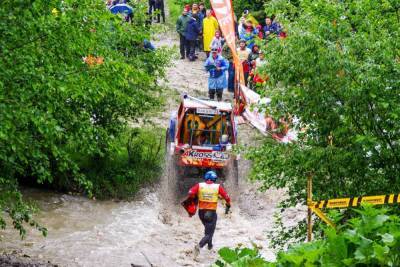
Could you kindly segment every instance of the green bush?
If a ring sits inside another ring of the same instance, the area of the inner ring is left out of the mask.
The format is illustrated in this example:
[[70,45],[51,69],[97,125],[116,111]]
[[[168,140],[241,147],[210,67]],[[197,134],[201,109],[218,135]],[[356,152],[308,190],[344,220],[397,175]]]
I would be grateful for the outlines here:
[[125,199],[133,197],[137,191],[145,185],[150,183],[158,179],[162,171],[164,144],[165,136],[156,134],[158,130],[148,128],[142,129],[136,128],[126,132],[116,143],[122,148],[116,151],[108,157],[96,162],[90,160],[90,165],[83,168],[87,171],[86,175],[93,184],[93,195],[99,198],[104,198]]
[[298,244],[290,248],[286,251],[279,252],[275,262],[268,262],[261,258],[258,249],[239,248],[235,249],[224,248],[219,251],[220,259],[213,265],[218,267],[229,266],[272,266],[277,267],[328,266],[334,267],[351,266],[400,266],[400,218],[395,215],[389,215],[388,210],[383,208],[377,209],[370,206],[365,206],[359,210],[355,210],[359,215],[358,217],[351,219],[337,229],[327,227],[324,231],[324,238],[313,242]]
[[256,245],[253,249],[249,248],[242,248],[238,247],[234,249],[231,249],[227,247],[222,248],[218,252],[220,258],[211,267],[223,267],[236,266],[240,267],[255,266],[259,267],[268,266],[272,266],[266,260],[262,258]]
[[[169,57],[162,48],[152,52],[144,48],[144,39],[150,40],[152,29],[146,25],[145,4],[138,2],[135,6],[135,13],[131,23],[123,23],[121,17],[110,13],[105,7],[104,1],[79,0],[50,1],[3,1],[0,10],[0,57],[0,180],[0,192],[14,192],[10,195],[0,194],[0,211],[8,211],[15,226],[19,226],[20,218],[29,223],[33,222],[29,216],[30,207],[23,208],[18,187],[18,183],[44,185],[63,190],[74,190],[83,191],[90,196],[94,192],[99,192],[96,178],[86,176],[90,172],[82,168],[83,162],[96,164],[109,161],[110,174],[128,175],[116,166],[117,162],[109,159],[119,150],[122,143],[117,142],[125,131],[128,122],[142,117],[161,104],[160,96],[161,90],[156,81],[164,76]],[[4,226],[3,213],[0,214],[0,223]]]
[[181,14],[184,6],[184,4],[179,2],[175,0],[167,0],[167,2],[169,9],[169,20],[172,26],[174,27],[176,22],[178,18]]
[[245,0],[233,0],[232,2],[234,10],[237,16],[240,17],[244,10],[249,10],[252,15],[255,11],[259,11],[262,10],[265,3],[269,1],[261,0],[251,0],[253,1]]

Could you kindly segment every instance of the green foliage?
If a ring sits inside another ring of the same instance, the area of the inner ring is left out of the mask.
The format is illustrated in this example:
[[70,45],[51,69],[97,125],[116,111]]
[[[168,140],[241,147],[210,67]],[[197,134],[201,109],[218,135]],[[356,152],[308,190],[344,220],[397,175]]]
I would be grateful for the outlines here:
[[293,0],[289,1],[285,0],[270,0],[269,3],[268,3],[264,5],[266,13],[271,16],[274,15],[277,17],[278,21],[280,21],[283,19],[287,22],[294,22],[298,19],[299,15],[299,6],[301,1],[299,0]]
[[[271,228],[267,233],[268,240],[270,240],[269,247],[275,249],[285,249],[289,246],[304,241],[306,234],[306,220],[303,220],[294,227],[289,227],[285,226],[283,222],[281,213],[276,212],[274,215],[274,220],[273,224]],[[313,227],[314,232],[314,236],[316,236],[316,231],[318,237],[318,228],[316,224]]]
[[271,266],[271,264],[264,260],[261,256],[257,247],[255,245],[253,249],[247,248],[239,248],[231,249],[227,247],[220,249],[218,253],[220,258],[211,266],[215,267],[226,267],[230,266],[234,267],[245,266],[264,267]]
[[[28,1],[3,1],[0,10],[0,49],[1,58],[0,65],[0,176],[8,182],[2,183],[0,190],[9,182],[17,187],[17,182],[46,184],[57,188],[84,191],[90,195],[94,187],[93,181],[86,176],[85,170],[80,168],[83,158],[90,162],[100,162],[107,159],[120,148],[121,143],[116,142],[125,131],[127,122],[143,116],[148,111],[160,105],[158,97],[161,89],[156,84],[157,78],[163,77],[168,58],[165,51],[159,49],[152,53],[143,48],[143,39],[150,39],[151,28],[145,26],[145,7],[138,3],[135,7],[135,14],[132,23],[122,23],[122,18],[111,14],[105,7],[103,1],[77,0]],[[5,199],[2,204],[3,210],[19,202],[19,193],[12,198]],[[83,57],[100,59],[98,64],[88,64],[84,62]],[[14,217],[14,224],[18,219]]]
[[[330,266],[334,267],[351,266],[399,266],[400,262],[400,220],[398,216],[392,215],[388,215],[387,209],[376,209],[370,206],[365,206],[360,210],[355,210],[360,215],[356,218],[351,219],[344,225],[336,230],[330,227],[324,229],[324,238],[310,243],[304,243],[293,246],[286,251],[279,252],[277,256],[276,262],[269,263],[262,259],[256,249],[238,249],[232,250],[228,248],[224,248],[219,251],[220,258],[214,266],[289,266],[293,267],[312,266]],[[251,265],[252,262],[257,260],[260,265]],[[245,256],[239,256],[242,251]]]
[[[242,14],[244,10],[249,10],[254,16],[254,12],[262,10],[264,5],[266,5],[268,1],[262,0],[250,0],[252,1],[246,0],[233,0],[232,2],[235,13],[239,18],[241,14]],[[258,19],[258,18],[256,15],[255,17]]]
[[[26,203],[22,200],[22,194],[17,190],[17,186],[14,181],[0,177],[0,209],[9,215],[13,223],[14,228],[19,231],[21,238],[25,237],[26,231],[24,227],[24,223],[25,223],[35,228],[39,231],[45,236],[47,235],[47,229],[39,225],[32,217],[32,215],[36,210],[34,206]],[[4,218],[0,216],[0,229],[6,229],[6,222]]]
[[160,176],[162,169],[163,157],[159,156],[163,154],[165,136],[157,134],[160,129],[148,128],[143,129],[135,128],[132,130],[128,131],[117,140],[116,146],[122,148],[112,154],[107,158],[103,159],[99,162],[89,162],[90,164],[82,168],[86,170],[88,179],[93,183],[93,194],[100,198],[107,198],[122,199],[131,198],[144,185],[154,181]]
[[178,18],[181,14],[185,3],[175,0],[167,0],[167,2],[169,9],[169,20],[173,27],[175,27],[175,24]]
[[266,187],[287,188],[289,197],[284,203],[285,207],[306,201],[306,178],[310,173],[313,177],[313,191],[315,199],[326,199],[339,197],[396,193],[400,191],[399,175],[400,171],[400,125],[398,121],[400,114],[399,78],[400,74],[400,23],[399,19],[400,5],[398,1],[384,1],[360,0],[344,1],[302,0],[295,6],[292,2],[276,0],[266,6],[267,12],[276,12],[279,21],[284,24],[288,32],[288,36],[285,40],[273,39],[263,48],[268,56],[268,63],[264,69],[270,78],[264,93],[272,99],[272,104],[266,108],[266,112],[277,118],[284,116],[290,119],[296,117],[299,121],[292,126],[299,132],[298,141],[291,144],[284,144],[268,141],[263,145],[253,149],[249,156],[254,162],[253,177],[264,181]]

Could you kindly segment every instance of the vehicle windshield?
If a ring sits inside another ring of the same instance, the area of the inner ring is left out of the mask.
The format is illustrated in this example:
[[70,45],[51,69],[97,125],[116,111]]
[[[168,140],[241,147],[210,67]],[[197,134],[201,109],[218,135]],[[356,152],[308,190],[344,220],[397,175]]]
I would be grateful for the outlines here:
[[197,110],[188,110],[185,115],[181,137],[181,141],[192,146],[210,146],[217,145],[225,143],[226,144],[232,142],[232,126],[230,117],[230,113],[226,112],[219,112],[215,114],[200,114],[195,111]]
[[201,146],[216,145],[220,143],[220,140],[217,140],[216,135],[218,134],[216,131],[212,130],[192,130],[191,137],[191,141],[188,143],[191,145],[197,146]]

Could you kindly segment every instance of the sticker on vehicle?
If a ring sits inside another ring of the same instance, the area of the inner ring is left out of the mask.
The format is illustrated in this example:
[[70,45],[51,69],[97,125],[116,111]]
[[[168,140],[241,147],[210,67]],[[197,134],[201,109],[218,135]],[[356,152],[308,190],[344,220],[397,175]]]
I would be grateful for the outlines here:
[[214,115],[219,114],[219,111],[216,109],[199,108],[198,108],[196,109],[196,113],[201,114]]
[[185,157],[197,159],[208,159],[214,161],[225,161],[229,159],[229,155],[230,154],[219,151],[202,151],[192,150],[188,150],[181,156],[184,157]]

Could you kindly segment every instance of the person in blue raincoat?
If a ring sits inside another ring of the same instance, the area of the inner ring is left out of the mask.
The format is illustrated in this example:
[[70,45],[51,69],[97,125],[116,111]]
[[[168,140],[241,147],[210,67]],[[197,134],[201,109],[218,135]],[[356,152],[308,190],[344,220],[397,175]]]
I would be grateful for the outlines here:
[[227,79],[225,73],[229,66],[227,60],[218,53],[218,47],[212,47],[210,56],[207,59],[205,63],[205,67],[209,74],[208,84],[209,92],[209,98],[213,100],[216,93],[217,97],[217,100],[220,101],[222,100],[223,89],[227,88]]
[[246,27],[244,32],[242,32],[239,36],[241,40],[245,40],[247,44],[247,48],[252,49],[253,45],[254,47],[256,37],[258,36],[258,30],[252,26],[250,22],[247,22],[245,26]]

